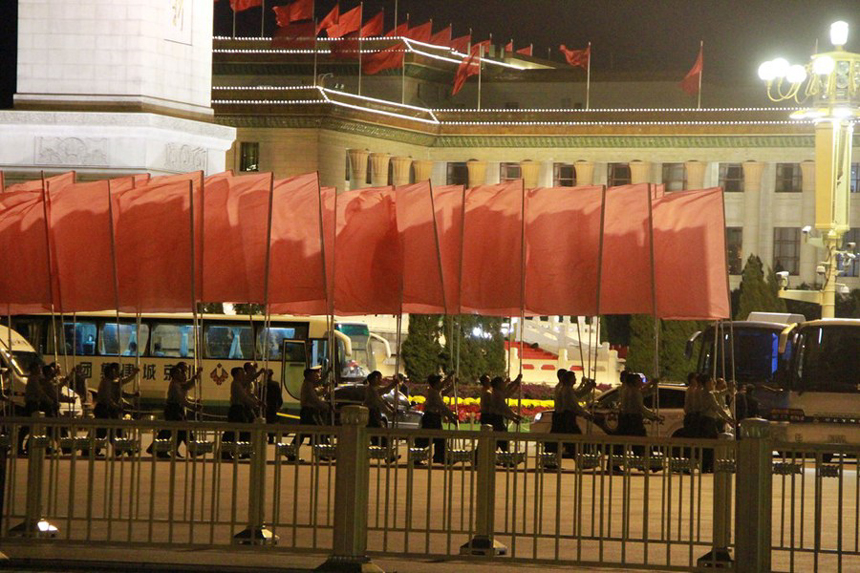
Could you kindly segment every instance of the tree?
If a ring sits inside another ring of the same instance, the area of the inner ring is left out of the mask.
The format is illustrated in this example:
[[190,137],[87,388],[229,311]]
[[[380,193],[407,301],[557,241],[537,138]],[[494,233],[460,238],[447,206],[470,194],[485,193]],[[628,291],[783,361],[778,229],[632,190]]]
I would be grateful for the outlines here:
[[785,300],[778,298],[778,283],[774,272],[769,268],[767,279],[765,281],[764,265],[757,255],[750,255],[743,269],[741,282],[739,290],[738,305],[735,315],[735,320],[745,320],[751,312],[757,311],[762,312],[786,312]]
[[410,314],[407,335],[401,346],[401,351],[407,375],[414,381],[419,382],[425,381],[429,375],[437,373],[443,365],[442,354],[442,346],[439,341],[441,333],[439,315]]
[[607,342],[611,345],[616,346],[629,346],[630,342],[630,327],[631,315],[606,315],[601,318],[601,342]]
[[458,316],[446,316],[443,322],[443,331],[445,335],[445,345],[441,357],[447,371],[454,371],[457,367],[459,351],[459,364],[460,380],[466,382],[474,381],[483,373],[491,376],[504,375],[506,363],[505,359],[504,338],[501,332],[502,319],[497,317],[488,317],[476,315],[460,315]]
[[654,327],[654,318],[650,315],[631,315],[630,320],[630,343],[626,363],[627,369],[652,375],[654,368],[654,350],[655,346]]
[[[659,357],[660,377],[665,380],[676,381],[683,381],[688,373],[694,366],[692,361],[685,358],[686,342],[695,331],[701,329],[706,325],[697,321],[660,320],[659,329]],[[649,315],[632,315],[630,322],[630,344],[626,364],[627,369],[643,373],[650,376],[654,373],[655,340],[654,319]]]
[[250,304],[234,304],[234,309],[237,315],[260,315],[264,314],[265,309],[264,305],[252,303]]
[[223,303],[198,303],[198,312],[208,314],[224,314],[224,310]]

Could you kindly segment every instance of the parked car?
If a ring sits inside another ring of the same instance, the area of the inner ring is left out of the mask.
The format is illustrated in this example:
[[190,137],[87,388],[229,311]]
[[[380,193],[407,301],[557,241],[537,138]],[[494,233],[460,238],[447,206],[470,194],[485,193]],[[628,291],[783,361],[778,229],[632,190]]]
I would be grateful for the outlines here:
[[[665,419],[659,423],[646,422],[646,430],[649,436],[656,436],[658,426],[660,437],[674,437],[683,429],[684,403],[686,386],[678,384],[659,384],[659,393],[660,415]],[[593,407],[594,421],[591,425],[593,433],[614,435],[618,426],[618,413],[620,397],[620,386],[606,391],[598,397]],[[537,414],[534,418],[530,427],[530,432],[541,433],[548,433],[551,427],[554,411],[548,410]],[[644,405],[651,409],[655,409],[655,393],[652,387],[644,392]],[[584,435],[587,431],[588,421],[581,417],[577,417],[577,422]]]
[[[339,415],[342,408],[348,405],[363,405],[367,386],[362,383],[348,383],[337,386],[334,391],[336,421],[339,420]],[[397,429],[420,429],[423,413],[413,408],[410,403],[408,397],[404,392],[399,392],[399,406],[397,410]],[[393,409],[395,401],[396,392],[392,391],[382,397]],[[392,428],[395,421],[388,419],[387,413],[382,412],[383,420]]]

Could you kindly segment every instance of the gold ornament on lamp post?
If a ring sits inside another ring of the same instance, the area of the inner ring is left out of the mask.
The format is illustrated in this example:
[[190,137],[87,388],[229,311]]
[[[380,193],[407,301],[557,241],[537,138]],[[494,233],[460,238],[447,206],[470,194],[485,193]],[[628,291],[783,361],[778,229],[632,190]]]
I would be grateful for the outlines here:
[[848,37],[848,23],[840,21],[830,25],[830,39],[834,47],[832,51],[814,54],[806,65],[792,65],[782,57],[761,64],[758,71],[759,77],[767,83],[768,98],[775,102],[793,101],[802,105],[809,103],[811,107],[792,113],[791,119],[814,122],[815,128],[815,227],[803,227],[803,241],[824,251],[824,260],[817,265],[817,271],[824,283],[819,291],[788,290],[788,273],[779,273],[781,298],[820,304],[823,318],[835,318],[835,299],[840,263],[856,259],[856,245],[850,244],[841,249],[842,237],[849,228],[849,202],[853,127],[860,115],[860,55],[843,49]]

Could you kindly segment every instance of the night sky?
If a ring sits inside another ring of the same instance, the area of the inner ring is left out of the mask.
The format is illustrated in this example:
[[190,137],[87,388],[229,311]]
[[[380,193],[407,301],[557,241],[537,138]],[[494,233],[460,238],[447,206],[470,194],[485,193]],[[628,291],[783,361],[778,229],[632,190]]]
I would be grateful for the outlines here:
[[[597,81],[605,72],[638,72],[660,76],[683,74],[693,65],[700,40],[705,42],[704,81],[730,81],[755,82],[758,64],[779,54],[798,64],[806,60],[819,39],[822,49],[829,49],[828,24],[840,18],[852,25],[848,48],[860,52],[860,1],[856,0],[429,0],[398,0],[399,21],[409,12],[411,24],[416,25],[433,18],[435,31],[453,22],[455,36],[466,34],[472,27],[474,40],[483,40],[492,32],[495,44],[503,44],[513,37],[516,49],[534,42],[536,55],[545,56],[551,47],[551,58],[559,60],[558,45],[563,42],[570,48],[584,48],[590,40],[593,46],[592,71]],[[6,0],[0,25],[0,107],[9,107],[14,90],[15,26],[16,0]],[[236,15],[239,35],[260,35],[260,8],[254,8]],[[218,35],[231,35],[232,15],[228,0],[215,2],[214,32]],[[385,6],[387,30],[393,26],[395,0],[366,0],[365,14],[368,18]],[[276,27],[271,5],[286,4],[287,0],[266,0],[266,29],[270,35]],[[316,14],[321,19],[334,5],[336,0],[316,0]],[[357,0],[342,0],[340,8],[344,11],[358,5]]]

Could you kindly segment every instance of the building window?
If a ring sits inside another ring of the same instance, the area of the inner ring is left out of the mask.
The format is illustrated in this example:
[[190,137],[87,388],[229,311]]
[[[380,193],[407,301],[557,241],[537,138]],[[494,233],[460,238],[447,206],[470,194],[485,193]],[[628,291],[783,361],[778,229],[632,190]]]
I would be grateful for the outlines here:
[[576,176],[574,164],[555,163],[553,167],[553,186],[558,187],[572,187],[576,186]]
[[729,275],[742,275],[743,263],[742,242],[743,238],[743,227],[728,227],[726,230],[727,256]]
[[243,172],[254,172],[259,171],[259,142],[240,142],[240,164],[239,169]]
[[632,179],[629,164],[625,163],[609,163],[607,175],[608,186],[617,186],[630,184]]
[[860,163],[852,163],[851,167],[850,186],[850,193],[860,193]]
[[[852,260],[847,257],[841,257],[841,262],[842,276],[851,277],[856,277],[860,276],[860,256]],[[860,228],[850,229],[844,236],[843,241],[843,249],[848,250],[848,243],[855,243],[856,246],[860,241]],[[858,252],[855,245],[853,252]]]
[[743,192],[744,186],[744,178],[742,165],[738,163],[721,163],[719,166],[719,186],[726,192]]
[[790,275],[795,275],[799,274],[800,243],[800,229],[792,227],[774,227],[773,255],[773,268],[775,272],[788,271]]
[[797,193],[801,192],[801,185],[802,179],[800,165],[796,163],[778,163],[776,166],[776,176],[775,191],[779,193]]
[[666,192],[681,191],[686,188],[686,171],[684,163],[664,163],[662,166],[662,182],[665,186]]
[[446,180],[448,185],[468,185],[468,168],[466,162],[447,162],[447,176]]
[[521,168],[519,163],[507,162],[500,163],[500,182],[516,180],[521,178]]

